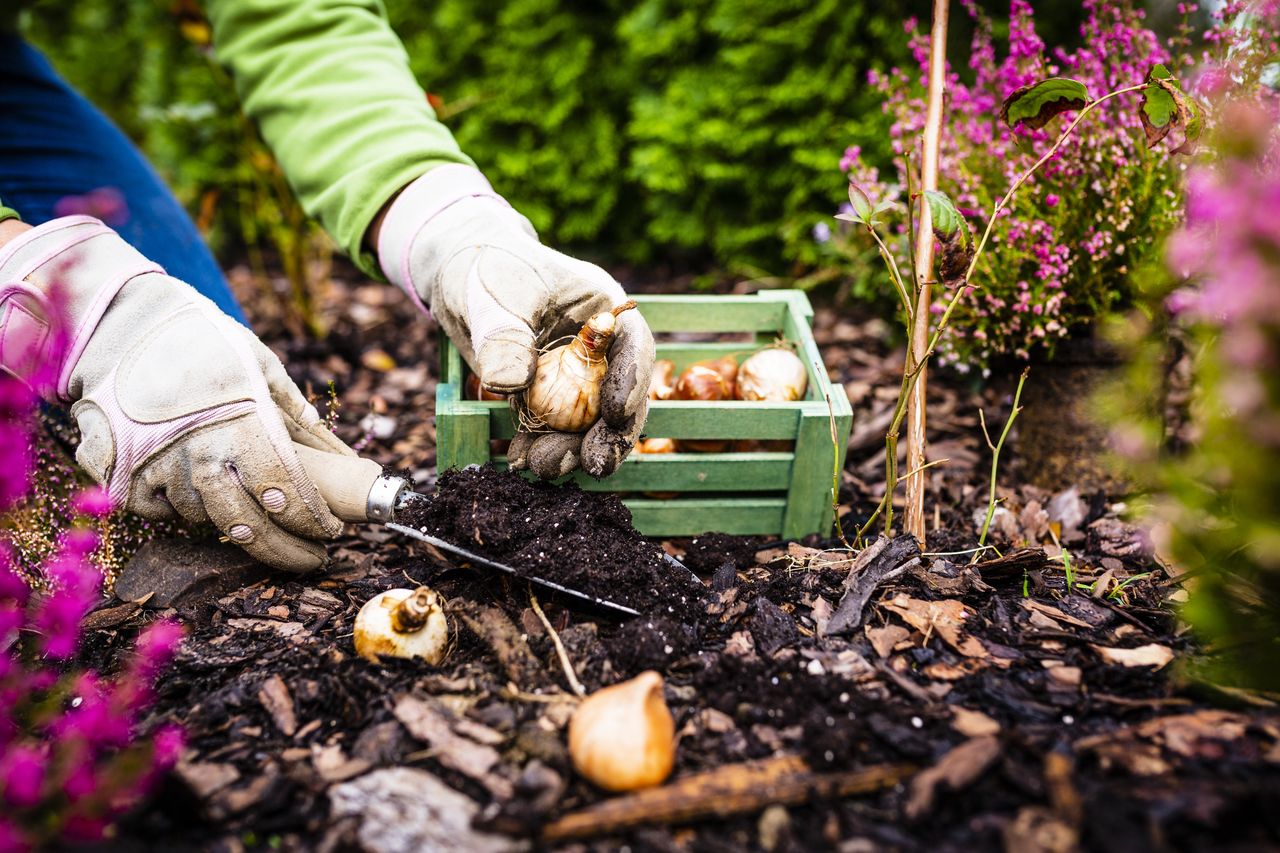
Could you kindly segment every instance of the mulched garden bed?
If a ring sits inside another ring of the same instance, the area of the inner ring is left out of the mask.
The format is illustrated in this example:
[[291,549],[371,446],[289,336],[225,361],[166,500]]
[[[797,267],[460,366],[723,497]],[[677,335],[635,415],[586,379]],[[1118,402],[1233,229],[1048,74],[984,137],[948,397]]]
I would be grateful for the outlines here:
[[[200,585],[180,584],[160,601],[188,626],[181,653],[159,684],[154,716],[183,723],[191,740],[183,761],[154,800],[122,825],[120,844],[145,847],[415,850],[613,849],[678,850],[1030,850],[1263,849],[1280,846],[1280,709],[1259,696],[1208,690],[1182,672],[1192,644],[1171,608],[1185,593],[1106,497],[1010,489],[993,530],[1000,551],[977,551],[973,513],[984,508],[976,407],[998,415],[997,395],[937,379],[936,450],[954,462],[931,470],[931,503],[941,508],[923,553],[910,539],[870,539],[857,554],[834,542],[765,542],[718,535],[651,543],[630,529],[625,508],[613,498],[530,485],[484,468],[431,481],[430,336],[391,289],[360,288],[342,296],[361,306],[324,347],[287,347],[295,377],[319,391],[334,380],[350,418],[341,433],[383,462],[410,468],[436,497],[415,522],[479,552],[623,599],[644,614],[626,622],[578,611],[538,592],[539,601],[588,691],[652,668],[662,672],[680,740],[670,790],[629,797],[607,796],[576,777],[568,761],[563,731],[575,704],[553,644],[521,580],[458,567],[432,549],[368,525],[334,545],[328,573],[304,578],[262,573],[211,543],[185,563],[210,567]],[[873,324],[855,324],[824,313],[817,332],[835,374],[853,393],[857,424],[842,490],[847,528],[877,497],[875,429],[896,358]],[[351,627],[359,605],[385,589],[427,583],[444,595],[456,623],[457,647],[441,667],[396,661],[372,664],[354,654]],[[115,601],[96,615],[103,658],[147,613]],[[685,560],[702,578],[694,584],[663,565],[658,548]],[[171,558],[159,544],[146,553],[155,565]]]

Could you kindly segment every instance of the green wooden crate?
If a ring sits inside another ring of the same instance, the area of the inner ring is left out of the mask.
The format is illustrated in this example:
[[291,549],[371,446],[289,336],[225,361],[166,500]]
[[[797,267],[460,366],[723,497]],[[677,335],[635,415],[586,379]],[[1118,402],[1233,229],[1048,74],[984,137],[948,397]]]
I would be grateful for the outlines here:
[[[852,422],[851,406],[842,386],[830,382],[811,334],[813,311],[804,292],[781,290],[742,296],[694,295],[636,295],[637,306],[656,336],[658,357],[672,359],[679,371],[692,362],[733,354],[741,359],[760,346],[781,338],[795,343],[810,372],[806,399],[789,403],[652,401],[644,435],[680,439],[750,439],[794,441],[794,452],[631,454],[613,476],[599,482],[577,471],[576,480],[585,490],[623,493],[637,528],[648,536],[690,536],[708,532],[795,537],[830,531],[832,511],[830,496],[833,465],[842,465]],[[515,431],[508,403],[464,400],[466,366],[457,349],[442,335],[442,370],[437,392],[437,453],[439,470],[491,461],[490,439],[509,439]],[[755,337],[746,341],[695,343],[664,341],[665,333],[747,333]],[[644,495],[653,492],[678,492],[680,496],[665,500]],[[833,445],[830,426],[833,411],[838,440]],[[501,455],[491,459],[501,467],[507,461]]]

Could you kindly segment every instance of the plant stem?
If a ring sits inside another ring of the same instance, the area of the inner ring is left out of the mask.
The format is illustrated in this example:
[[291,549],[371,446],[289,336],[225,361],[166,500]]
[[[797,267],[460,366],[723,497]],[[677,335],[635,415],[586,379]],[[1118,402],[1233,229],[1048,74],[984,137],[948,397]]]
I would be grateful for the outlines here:
[[[993,452],[990,479],[988,507],[979,539],[979,545],[984,547],[997,502],[996,498],[997,480],[1000,453],[1014,421],[1022,409],[1020,405],[1020,397],[1030,368],[1025,368],[1021,375],[1014,396],[1012,409],[996,445],[991,445],[989,434],[986,441]],[[985,419],[983,423],[985,434]]]
[[917,294],[912,322],[915,327],[910,337],[910,359],[919,365],[919,379],[909,391],[907,426],[907,467],[914,472],[906,480],[905,518],[904,530],[923,544],[925,539],[923,465],[925,461],[927,404],[926,340],[929,329],[935,242],[926,192],[937,189],[941,131],[946,80],[946,48],[950,0],[934,0],[930,41],[929,81],[926,120],[923,134],[919,227],[915,248],[914,265]]

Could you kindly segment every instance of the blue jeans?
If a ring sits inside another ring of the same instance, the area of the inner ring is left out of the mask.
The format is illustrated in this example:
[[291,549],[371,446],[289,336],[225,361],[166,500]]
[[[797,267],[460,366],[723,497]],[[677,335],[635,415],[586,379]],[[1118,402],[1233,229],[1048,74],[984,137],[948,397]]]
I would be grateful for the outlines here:
[[104,190],[123,199],[124,211],[108,222],[124,239],[173,276],[188,283],[241,323],[246,320],[220,269],[187,213],[133,144],[102,113],[65,83],[41,54],[17,36],[0,32],[0,200],[35,226],[76,208],[77,199]]

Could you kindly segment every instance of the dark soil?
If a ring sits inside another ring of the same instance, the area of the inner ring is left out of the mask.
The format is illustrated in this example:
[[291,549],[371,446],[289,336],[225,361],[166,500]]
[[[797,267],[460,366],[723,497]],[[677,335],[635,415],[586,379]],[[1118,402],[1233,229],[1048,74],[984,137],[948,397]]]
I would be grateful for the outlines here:
[[705,590],[692,579],[673,572],[661,557],[661,548],[642,537],[631,525],[631,513],[616,495],[587,493],[572,484],[559,487],[532,482],[514,473],[483,466],[445,473],[425,501],[414,502],[401,513],[400,522],[509,565],[524,574],[535,576],[652,614],[687,620],[701,611],[698,600]]

